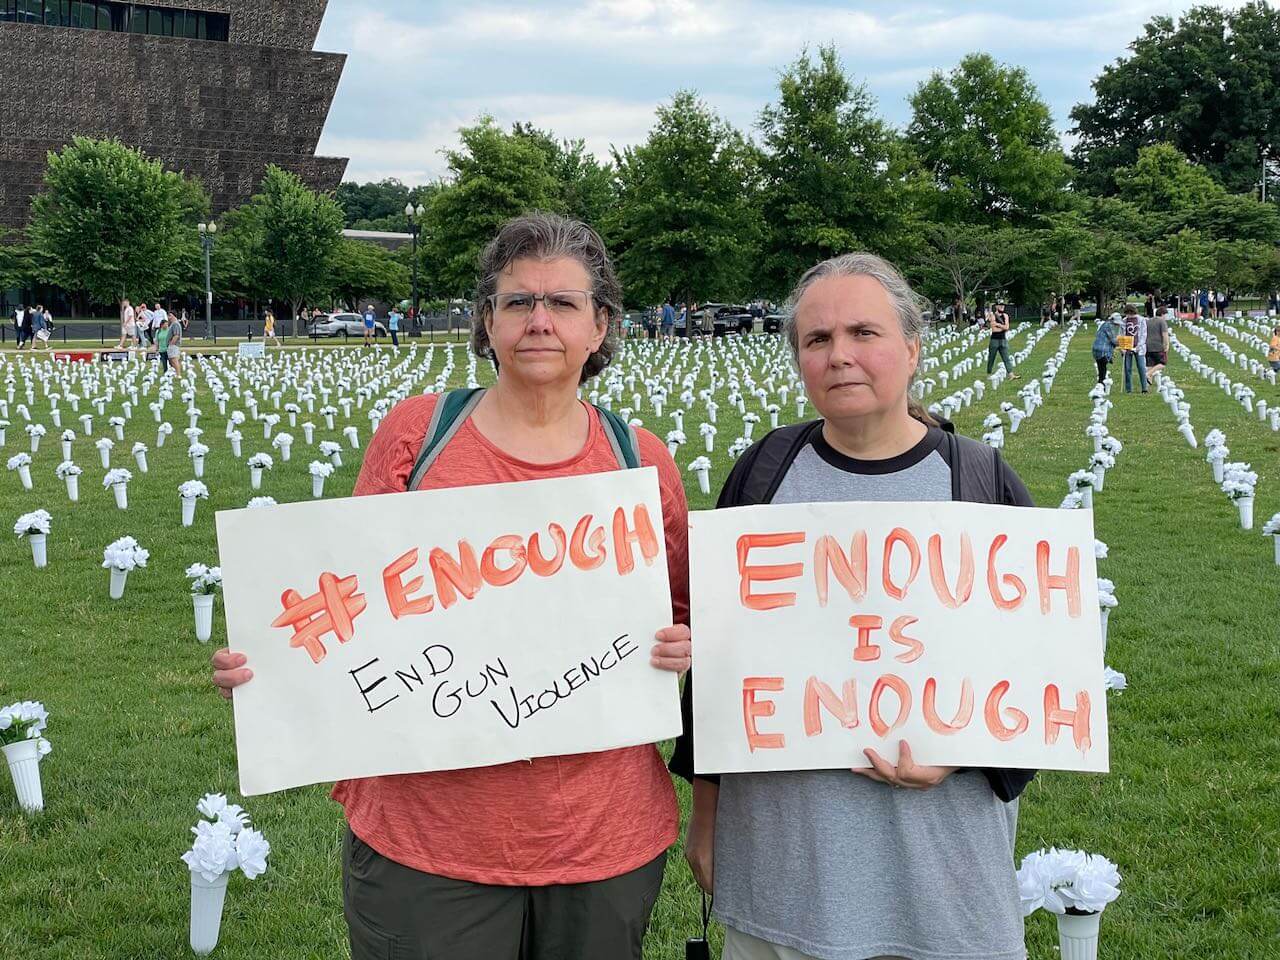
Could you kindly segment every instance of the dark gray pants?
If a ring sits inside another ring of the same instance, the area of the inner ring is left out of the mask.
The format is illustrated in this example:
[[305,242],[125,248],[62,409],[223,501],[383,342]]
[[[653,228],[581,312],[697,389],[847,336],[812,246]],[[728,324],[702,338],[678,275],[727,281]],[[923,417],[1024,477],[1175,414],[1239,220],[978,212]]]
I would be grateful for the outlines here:
[[662,882],[666,854],[639,868],[615,878],[587,883],[534,887],[492,886],[428,874],[390,861],[347,830],[344,846],[343,876],[344,910],[349,929],[352,960],[630,960],[641,960],[643,938]]

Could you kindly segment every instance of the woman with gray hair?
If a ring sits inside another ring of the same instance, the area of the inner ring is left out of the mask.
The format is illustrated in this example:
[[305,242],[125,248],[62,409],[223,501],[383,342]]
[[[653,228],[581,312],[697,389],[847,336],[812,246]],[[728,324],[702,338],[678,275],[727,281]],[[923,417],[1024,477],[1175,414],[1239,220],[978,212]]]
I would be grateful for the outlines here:
[[[338,783],[332,794],[344,808],[348,826],[344,846],[344,900],[353,960],[404,958],[464,960],[639,960],[648,919],[661,885],[667,848],[676,840],[679,820],[673,785],[654,744],[596,753],[551,757],[472,769],[349,780]],[[471,349],[496,365],[497,382],[491,389],[411,397],[389,411],[367,449],[354,494],[369,495],[598,473],[638,464],[658,468],[674,625],[659,631],[649,660],[653,668],[682,672],[689,667],[687,507],[680,474],[663,441],[579,400],[578,387],[609,364],[613,350],[609,322],[621,314],[621,289],[601,238],[587,225],[545,213],[508,221],[481,256]],[[214,656],[214,681],[225,693],[251,677],[242,655],[223,650]]]
[[[693,776],[692,677],[684,688],[685,732],[677,743],[670,769],[693,783],[694,802],[686,838],[686,856],[702,889],[714,893],[714,914],[726,927],[724,960],[859,960],[888,957],[928,960],[949,957],[1019,960],[1024,957],[1023,927],[1013,854],[1018,796],[1032,778],[1031,772],[1005,769],[969,770],[916,764],[905,740],[865,751],[865,764],[853,769]],[[920,361],[924,323],[919,300],[896,268],[877,256],[858,252],[822,262],[803,275],[788,303],[784,331],[805,388],[821,419],[774,430],[740,457],[721,494],[718,507],[797,502],[957,500],[1023,506],[1034,505],[1023,484],[993,449],[961,436],[930,418],[909,394]]]

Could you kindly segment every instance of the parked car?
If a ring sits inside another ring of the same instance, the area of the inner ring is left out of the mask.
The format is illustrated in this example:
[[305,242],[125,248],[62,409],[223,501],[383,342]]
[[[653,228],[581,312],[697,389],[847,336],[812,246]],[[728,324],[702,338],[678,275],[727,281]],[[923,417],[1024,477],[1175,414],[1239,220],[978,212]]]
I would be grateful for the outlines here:
[[776,334],[781,332],[785,318],[783,314],[775,313],[765,315],[762,321],[762,328],[764,333],[769,334]]
[[[334,337],[341,336],[345,333],[349,336],[364,337],[364,320],[362,315],[353,313],[333,313],[312,322],[309,333],[313,337]],[[388,331],[383,322],[375,320],[374,329],[375,337],[387,335]]]
[[743,305],[718,303],[706,303],[692,313],[690,329],[683,335],[713,335],[719,337],[731,332],[745,333],[752,331],[754,324],[754,318],[747,307]]

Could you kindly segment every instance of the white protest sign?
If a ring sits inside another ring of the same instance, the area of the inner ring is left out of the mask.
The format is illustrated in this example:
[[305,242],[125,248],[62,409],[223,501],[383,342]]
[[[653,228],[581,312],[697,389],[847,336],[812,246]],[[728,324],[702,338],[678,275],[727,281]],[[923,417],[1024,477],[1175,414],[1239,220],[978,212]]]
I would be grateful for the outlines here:
[[680,732],[677,678],[648,663],[655,632],[671,622],[671,606],[657,470],[645,468],[568,478],[310,502],[217,514],[229,647],[245,653],[255,676],[234,694],[241,791],[245,796],[338,779],[482,766],[535,757],[598,751],[659,741]]
[[945,503],[876,502],[774,505],[701,512],[691,515],[691,539],[695,768],[700,773],[868,767],[867,746],[895,763],[900,740],[908,742],[917,764],[1107,771],[1108,731],[1091,512]]

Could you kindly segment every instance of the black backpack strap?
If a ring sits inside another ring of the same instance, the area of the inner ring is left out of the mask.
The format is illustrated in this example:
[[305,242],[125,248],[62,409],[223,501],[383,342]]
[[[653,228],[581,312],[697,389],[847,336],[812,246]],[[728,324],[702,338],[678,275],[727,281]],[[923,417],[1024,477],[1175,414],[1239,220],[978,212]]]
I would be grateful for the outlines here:
[[822,424],[822,419],[783,427],[771,431],[744,453],[735,467],[725,488],[718,506],[738,506],[770,503],[792,463]]
[[977,503],[1003,504],[1001,459],[997,451],[985,444],[956,434],[949,434],[948,444],[952,479],[953,500]]
[[641,466],[638,440],[634,428],[617,414],[595,405],[595,409],[620,469],[633,469]]
[[411,491],[416,489],[431,466],[444,448],[465,422],[480,401],[484,393],[484,388],[455,389],[443,395],[437,402],[423,439],[423,442],[408,480],[406,489]]

